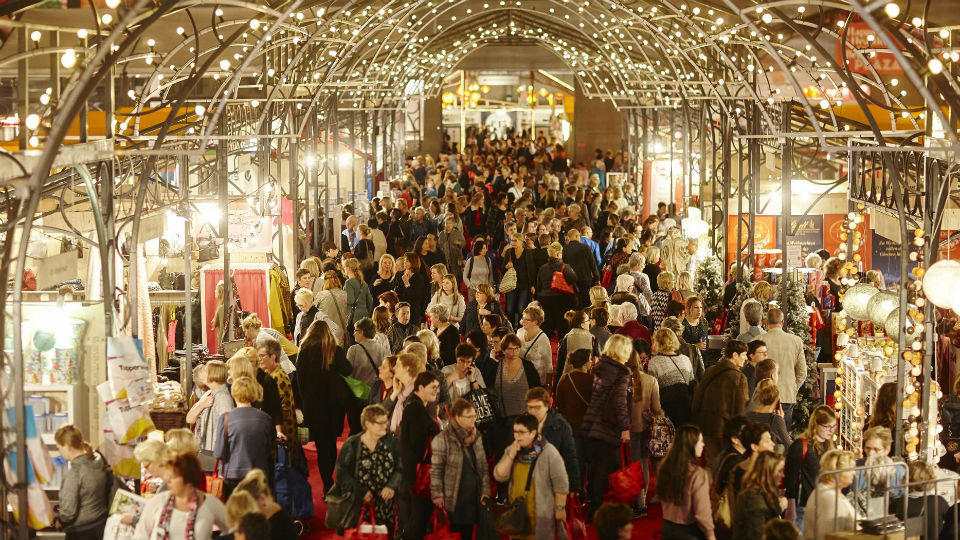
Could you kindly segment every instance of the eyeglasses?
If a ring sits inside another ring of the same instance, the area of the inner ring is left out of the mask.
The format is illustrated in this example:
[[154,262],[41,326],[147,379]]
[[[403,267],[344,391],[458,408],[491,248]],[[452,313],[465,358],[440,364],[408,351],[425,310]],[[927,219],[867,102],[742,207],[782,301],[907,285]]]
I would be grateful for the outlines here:
[[511,347],[507,347],[505,350],[511,351],[516,350],[520,350],[521,347],[517,346],[509,346]]
[[823,424],[818,427],[820,427],[830,431],[832,431],[836,429],[838,424],[837,423],[833,423],[831,424]]
[[466,414],[459,417],[466,420],[474,420],[478,417],[477,416],[474,412],[473,414]]
[[527,434],[531,433],[530,431],[526,430],[515,430],[517,429],[513,430],[514,435],[521,436],[527,435]]

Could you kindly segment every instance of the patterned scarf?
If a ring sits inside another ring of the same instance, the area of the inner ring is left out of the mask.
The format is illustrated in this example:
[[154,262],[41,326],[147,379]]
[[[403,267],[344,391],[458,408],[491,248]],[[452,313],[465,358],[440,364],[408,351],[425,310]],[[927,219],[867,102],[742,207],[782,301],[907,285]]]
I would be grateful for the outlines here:
[[[160,530],[159,540],[169,540],[174,537],[180,535],[173,535],[170,529],[170,524],[175,502],[175,497],[172,493],[166,502],[161,514],[157,526]],[[191,494],[188,511],[188,516],[186,524],[186,540],[195,540],[195,526],[198,510],[198,494],[195,488]]]
[[538,434],[531,447],[525,447],[521,448],[517,455],[517,460],[521,463],[532,463],[537,460],[539,456],[542,452],[545,446],[546,442],[542,434]]
[[476,440],[478,435],[478,430],[475,428],[469,432],[457,424],[457,421],[452,421],[448,424],[460,441],[464,443],[464,446],[472,446]]

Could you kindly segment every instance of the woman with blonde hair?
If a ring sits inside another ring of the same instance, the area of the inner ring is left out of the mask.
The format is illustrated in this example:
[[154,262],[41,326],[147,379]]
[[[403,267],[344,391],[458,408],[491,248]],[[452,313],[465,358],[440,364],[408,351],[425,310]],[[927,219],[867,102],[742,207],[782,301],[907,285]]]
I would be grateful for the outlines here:
[[342,347],[338,345],[326,322],[317,320],[311,327],[300,351],[298,379],[302,389],[309,389],[300,393],[304,424],[309,427],[310,437],[315,443],[317,451],[317,462],[325,490],[329,490],[333,484],[333,473],[336,460],[336,438],[342,433],[347,404],[356,398],[342,378],[352,373],[353,369]]
[[238,483],[249,471],[257,469],[273,470],[272,457],[276,443],[275,428],[269,415],[251,406],[255,402],[262,400],[263,392],[259,384],[252,377],[241,377],[232,383],[231,394],[237,404],[236,408],[220,417],[217,424],[218,441],[213,453],[223,466],[222,472],[224,496],[228,497]]
[[589,291],[589,299],[592,307],[606,306],[609,302],[609,298],[607,290],[603,287],[599,285],[594,285]]
[[191,409],[186,415],[187,424],[196,425],[195,431],[200,442],[201,450],[213,451],[219,437],[219,432],[215,430],[219,417],[234,408],[234,403],[226,384],[228,371],[225,362],[212,360],[206,363],[205,376],[205,382],[209,389]]
[[442,277],[440,289],[432,296],[430,304],[437,305],[444,305],[447,309],[450,323],[458,330],[460,322],[463,318],[466,307],[465,301],[458,289],[456,277],[452,274],[447,274]]
[[[545,320],[544,310],[534,304],[523,310],[520,323],[521,327],[516,334],[523,342],[520,354],[523,359],[532,363],[537,369],[542,383],[549,387],[554,372],[553,355],[548,335],[541,328]],[[565,340],[565,333],[561,338]]]
[[255,348],[251,347],[243,347],[238,351],[226,362],[228,369],[228,382],[231,383],[241,377],[246,376],[253,378],[257,377],[253,366],[257,363],[257,352]]
[[[821,468],[821,458],[834,448],[834,437],[839,422],[833,409],[826,405],[819,405],[811,412],[807,428],[801,436],[794,440],[786,454],[786,462],[784,483],[788,505],[785,515],[786,519],[792,519],[800,530],[804,533],[805,523],[805,510],[808,504],[808,499],[817,487],[817,481]],[[821,531],[819,538],[822,538],[824,533],[830,531]]]
[[54,436],[54,440],[61,457],[69,463],[63,478],[59,493],[60,511],[59,516],[68,540],[102,539],[110,502],[106,496],[113,480],[113,475],[109,465],[99,454],[95,454],[78,428],[71,424],[59,427]]
[[396,404],[391,415],[389,429],[391,433],[396,433],[401,423],[406,402],[409,397],[414,391],[413,382],[419,374],[426,370],[426,362],[424,357],[407,352],[403,352],[397,356],[397,362],[394,369],[396,381],[393,392],[390,396]]
[[429,278],[430,294],[432,298],[436,293],[442,289],[442,283],[444,276],[448,275],[447,266],[443,263],[436,263],[429,267],[430,280]]
[[[663,414],[660,397],[659,385],[656,379],[644,371],[643,366],[649,358],[649,348],[645,342],[640,347],[639,352],[635,348],[627,365],[632,375],[632,400],[630,404],[631,418],[631,430],[630,449],[631,459],[641,463],[644,482],[644,486],[649,485],[650,459],[649,446],[650,434],[648,428],[649,420]],[[646,487],[637,498],[634,506],[635,512],[643,516],[646,512]]]
[[647,372],[657,380],[660,388],[662,406],[670,420],[677,426],[687,423],[690,418],[690,408],[692,403],[693,395],[691,384],[695,379],[694,369],[688,356],[676,353],[680,345],[677,335],[671,330],[667,328],[660,328],[653,334],[652,341],[654,355],[650,360],[647,367]]
[[234,491],[226,501],[225,506],[226,522],[231,531],[236,531],[243,517],[248,514],[255,514],[260,512],[260,508],[253,496],[244,491]]
[[586,452],[585,461],[593,466],[588,467],[587,473],[589,499],[592,508],[599,508],[608,487],[608,476],[619,467],[618,452],[621,442],[629,443],[631,436],[631,410],[629,400],[632,378],[630,370],[626,365],[634,353],[631,339],[621,335],[613,335],[606,342],[599,361],[594,369],[594,381],[590,401],[579,430],[587,440],[584,445]]
[[174,458],[181,455],[188,455],[197,456],[200,449],[196,436],[188,428],[178,428],[169,430],[164,433],[164,441],[170,450]]
[[370,287],[364,279],[360,266],[360,262],[354,257],[343,262],[347,278],[344,288],[348,309],[349,327],[353,327],[359,320],[370,316],[375,305]]
[[[557,242],[553,242],[547,248],[548,261],[538,269],[536,284],[536,298],[545,314],[545,319],[542,324],[543,330],[550,337],[555,329],[558,335],[558,339],[562,339],[568,330],[563,314],[576,307],[577,299],[577,283],[578,279],[573,269],[562,260],[563,246]],[[564,276],[565,280],[572,290],[572,295],[552,289],[554,275],[558,272]]]
[[318,319],[319,310],[314,301],[314,295],[309,288],[301,288],[296,291],[293,299],[299,311],[296,316],[292,335],[295,344],[299,344],[312,322]]
[[740,331],[744,332],[751,327],[746,316],[746,306],[750,303],[759,303],[762,308],[763,318],[765,321],[768,308],[769,302],[776,290],[774,286],[766,281],[762,280],[755,283],[751,291],[751,297],[744,301],[741,306],[739,319]]
[[657,289],[653,295],[650,314],[653,319],[655,329],[659,329],[663,320],[666,316],[666,309],[668,304],[674,295],[674,288],[675,278],[673,273],[669,271],[663,271],[658,273],[657,278]]
[[483,283],[476,286],[474,293],[474,299],[469,302],[466,307],[463,318],[460,324],[460,332],[464,337],[472,331],[480,329],[480,321],[485,315],[493,314],[503,317],[503,314],[499,300],[493,289],[489,284]]
[[310,289],[314,296],[323,290],[323,281],[320,277],[321,273],[319,263],[317,259],[313,257],[309,257],[300,262],[300,269],[304,269],[310,272],[312,279]]
[[346,332],[350,321],[347,300],[347,294],[342,288],[340,279],[335,270],[327,270],[324,274],[324,287],[323,291],[315,296],[315,302],[320,311],[322,312],[340,328],[343,333],[341,343],[348,338],[349,332]]
[[661,258],[661,251],[659,247],[650,245],[652,246],[648,246],[644,254],[646,260],[646,264],[642,271],[649,279],[653,293],[655,293],[660,289],[658,277],[661,272],[660,262]]
[[272,328],[264,327],[262,322],[257,313],[251,313],[241,323],[246,341],[247,346],[259,347],[260,343],[267,339],[272,339],[278,341],[281,345],[281,355],[279,361],[285,372],[289,375],[296,369],[288,356],[298,354],[298,348],[283,334]]
[[567,358],[576,351],[583,349],[589,350],[591,357],[599,358],[600,348],[598,340],[590,331],[590,319],[587,311],[580,311],[570,310],[565,315],[570,330],[558,344],[556,372],[561,374],[556,377],[553,387],[555,389],[560,378],[574,369],[572,365],[567,363]]
[[393,256],[389,254],[385,254],[379,258],[378,270],[373,283],[371,292],[373,296],[379,298],[381,294],[395,289],[397,285],[397,274],[396,270],[397,264]]
[[686,271],[682,271],[677,275],[676,284],[676,288],[682,299],[685,303],[688,298],[697,294],[693,289],[693,279],[691,274]]
[[778,412],[780,408],[780,394],[778,386],[772,379],[764,379],[758,382],[754,393],[753,400],[756,405],[754,410],[746,413],[746,417],[751,421],[758,422],[769,426],[772,439],[777,444],[782,445],[784,450],[790,447],[792,441],[782,413]]
[[833,533],[845,531],[854,531],[856,527],[855,517],[856,513],[852,505],[841,492],[852,483],[855,473],[855,457],[852,452],[836,449],[832,449],[823,454],[819,461],[820,480],[815,489],[808,497],[804,517],[803,538],[811,540],[822,539]]
[[294,521],[285,509],[275,501],[267,478],[263,469],[251,469],[236,487],[236,491],[248,493],[256,502],[259,511],[268,519],[272,538],[283,539],[295,539],[299,537],[301,530],[297,530]]
[[424,329],[417,332],[416,335],[420,342],[426,347],[427,353],[426,361],[428,366],[435,365],[438,369],[442,366],[440,342],[434,331],[428,329]]

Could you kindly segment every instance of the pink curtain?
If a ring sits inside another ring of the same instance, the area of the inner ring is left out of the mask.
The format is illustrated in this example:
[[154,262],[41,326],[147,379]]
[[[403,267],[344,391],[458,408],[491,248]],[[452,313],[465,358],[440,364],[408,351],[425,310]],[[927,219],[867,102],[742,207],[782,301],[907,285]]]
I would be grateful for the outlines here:
[[[241,270],[232,271],[239,293],[242,310],[252,313],[257,313],[264,325],[269,326],[270,318],[267,293],[268,289],[267,274],[265,270]],[[223,279],[223,270],[208,270],[204,273],[205,285],[205,292],[203,300],[207,308],[207,318],[205,322],[207,337],[207,345],[212,353],[217,354],[219,337],[213,329],[212,324],[218,305],[215,295],[217,283]]]

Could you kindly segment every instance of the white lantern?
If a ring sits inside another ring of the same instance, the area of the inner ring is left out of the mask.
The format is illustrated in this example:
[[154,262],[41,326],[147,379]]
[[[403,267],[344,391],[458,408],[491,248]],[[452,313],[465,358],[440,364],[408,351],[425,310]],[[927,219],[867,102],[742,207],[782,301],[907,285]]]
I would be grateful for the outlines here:
[[926,270],[923,280],[923,292],[927,299],[938,307],[947,308],[953,307],[953,289],[957,288],[957,282],[960,277],[960,264],[956,261],[947,259],[936,262]]
[[899,296],[895,293],[884,291],[879,291],[868,301],[867,310],[869,314],[869,320],[873,323],[876,330],[883,330],[888,317],[891,311],[895,310],[899,304]]
[[849,317],[855,320],[861,321],[869,319],[869,313],[867,309],[867,305],[872,297],[879,292],[877,288],[871,285],[864,283],[858,283],[846,291],[843,296],[843,308]]
[[[899,340],[900,333],[901,331],[899,318],[900,314],[900,308],[898,307],[890,312],[885,321],[884,328],[889,338],[896,342]],[[906,324],[909,328],[910,325],[908,316]]]

